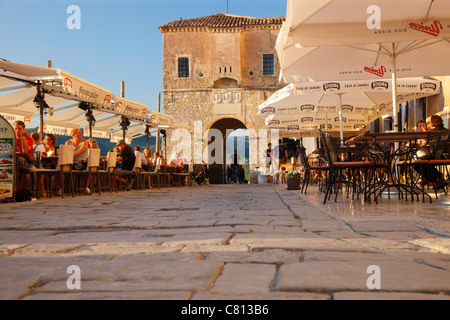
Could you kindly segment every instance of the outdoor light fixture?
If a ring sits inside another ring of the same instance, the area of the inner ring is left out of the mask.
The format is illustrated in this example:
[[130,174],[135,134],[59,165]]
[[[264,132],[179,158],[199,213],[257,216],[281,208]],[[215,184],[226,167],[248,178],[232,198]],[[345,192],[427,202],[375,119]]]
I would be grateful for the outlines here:
[[82,110],[87,111],[91,109],[91,105],[89,103],[85,102],[81,102],[79,105],[79,108]]
[[44,99],[44,95],[39,92],[38,92],[35,97],[33,101],[34,105],[39,109],[42,107],[43,109],[47,109],[50,108],[49,106]]
[[127,132],[128,127],[130,124],[130,122],[128,118],[124,116],[122,116],[121,119],[120,124],[119,124],[123,131],[126,132]]
[[89,110],[86,110],[85,116],[87,121],[93,126],[95,126],[96,120],[93,115],[93,113],[92,109],[87,109]]

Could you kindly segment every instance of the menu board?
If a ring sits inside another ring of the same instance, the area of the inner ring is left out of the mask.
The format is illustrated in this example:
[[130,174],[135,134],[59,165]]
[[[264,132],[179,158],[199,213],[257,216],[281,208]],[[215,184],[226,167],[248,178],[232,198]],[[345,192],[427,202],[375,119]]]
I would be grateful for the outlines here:
[[15,133],[13,128],[6,119],[0,116],[0,201],[3,200],[13,199],[14,193],[15,169]]

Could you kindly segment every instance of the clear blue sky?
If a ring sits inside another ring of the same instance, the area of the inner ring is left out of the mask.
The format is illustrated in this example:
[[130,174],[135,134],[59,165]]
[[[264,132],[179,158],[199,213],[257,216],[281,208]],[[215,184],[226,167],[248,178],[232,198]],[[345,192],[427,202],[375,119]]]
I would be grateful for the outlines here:
[[[162,90],[162,36],[158,29],[159,26],[175,20],[201,17],[226,12],[227,0],[39,0],[0,0],[0,49],[0,57],[11,61],[28,64],[45,66],[47,60],[52,60],[53,67],[62,69],[112,91],[116,94],[120,95],[120,82],[125,80],[125,97],[149,105],[150,110],[156,110],[158,93]],[[287,0],[229,0],[229,14],[259,17],[286,16]],[[81,11],[81,30],[69,30],[66,23],[71,15],[65,12],[70,5],[77,5]]]

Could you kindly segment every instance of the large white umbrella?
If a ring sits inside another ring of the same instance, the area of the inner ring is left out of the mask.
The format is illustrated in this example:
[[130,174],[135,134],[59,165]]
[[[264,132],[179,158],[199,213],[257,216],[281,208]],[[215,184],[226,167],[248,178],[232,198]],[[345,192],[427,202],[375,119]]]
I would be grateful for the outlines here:
[[346,132],[358,132],[365,129],[369,123],[366,116],[362,114],[350,113],[343,115],[333,112],[327,113],[323,112],[317,113],[312,113],[290,114],[275,114],[269,115],[266,119],[266,125],[268,128],[277,129],[282,131],[295,132],[300,132],[305,133],[309,131],[316,131],[320,129],[327,131],[331,131],[340,132],[342,140],[344,130]]
[[[321,125],[326,129],[330,126],[330,131],[339,129],[343,140],[343,131],[351,131],[358,130],[384,115],[391,113],[392,107],[391,93],[392,89],[392,80],[356,80],[354,81],[341,81],[293,83],[278,91],[257,108],[260,114],[273,115],[281,115],[285,117],[272,117],[267,121],[275,123],[280,121],[288,126],[285,128],[310,128],[315,129]],[[436,80],[415,78],[406,78],[397,80],[397,104],[440,93],[440,82]],[[336,118],[339,123],[336,127]],[[326,120],[330,121],[327,126]],[[291,123],[287,120],[291,118]]]
[[43,119],[44,111],[48,109],[50,114],[67,109],[67,104],[77,102],[76,104],[83,102],[89,104],[89,108],[100,107],[105,107],[110,108],[113,96],[112,92],[58,68],[50,68],[30,65],[13,62],[0,59],[0,79],[16,81],[25,84],[25,89],[13,92],[0,98],[0,105],[5,112],[25,115],[38,107],[40,116],[40,132],[44,133],[44,123]]
[[[406,77],[430,75],[450,75],[450,57],[448,53],[450,49],[450,6],[447,0],[288,0],[287,18],[278,38],[277,47],[281,63],[281,76],[287,82],[311,80],[343,80],[373,78],[384,79],[392,77],[392,82],[396,83],[398,77]],[[396,101],[397,94],[395,85],[392,94],[392,101]],[[397,130],[397,112],[393,112],[395,121],[395,130]]]

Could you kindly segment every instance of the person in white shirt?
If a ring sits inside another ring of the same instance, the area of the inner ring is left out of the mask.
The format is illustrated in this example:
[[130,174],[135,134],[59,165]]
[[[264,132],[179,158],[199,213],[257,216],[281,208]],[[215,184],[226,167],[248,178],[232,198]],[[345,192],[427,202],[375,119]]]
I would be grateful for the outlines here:
[[170,161],[170,165],[175,166],[183,166],[183,161],[179,153],[176,153],[174,158]]
[[135,146],[134,151],[135,155],[137,156],[139,154],[141,156],[142,166],[144,166],[148,164],[147,159],[143,153],[142,153],[140,148],[139,146]]

